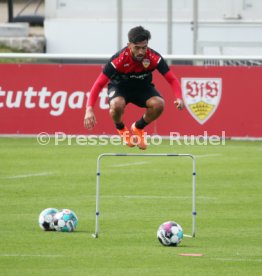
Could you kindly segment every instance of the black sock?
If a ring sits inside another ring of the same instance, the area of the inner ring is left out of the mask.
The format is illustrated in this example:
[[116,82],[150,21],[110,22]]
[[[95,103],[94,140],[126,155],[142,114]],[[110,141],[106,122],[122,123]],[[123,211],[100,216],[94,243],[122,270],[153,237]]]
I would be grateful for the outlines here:
[[143,129],[146,125],[147,127],[148,123],[146,123],[143,117],[139,120],[138,121],[137,120],[135,124],[136,128],[141,129]]
[[123,122],[119,123],[115,123],[116,128],[119,130],[125,129],[124,128],[125,126]]

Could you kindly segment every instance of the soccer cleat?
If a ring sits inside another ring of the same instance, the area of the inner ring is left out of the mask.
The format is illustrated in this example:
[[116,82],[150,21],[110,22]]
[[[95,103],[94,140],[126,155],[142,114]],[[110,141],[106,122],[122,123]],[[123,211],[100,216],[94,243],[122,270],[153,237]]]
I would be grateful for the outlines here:
[[136,128],[135,123],[133,123],[131,127],[131,130],[134,135],[136,138],[136,144],[141,150],[145,150],[147,147],[147,146],[144,135],[144,131],[145,130]]
[[120,130],[118,128],[117,130],[119,134],[123,140],[123,143],[128,146],[130,147],[134,147],[135,145],[136,144],[132,143],[132,139],[130,133],[130,132],[127,127],[123,127],[125,128]]

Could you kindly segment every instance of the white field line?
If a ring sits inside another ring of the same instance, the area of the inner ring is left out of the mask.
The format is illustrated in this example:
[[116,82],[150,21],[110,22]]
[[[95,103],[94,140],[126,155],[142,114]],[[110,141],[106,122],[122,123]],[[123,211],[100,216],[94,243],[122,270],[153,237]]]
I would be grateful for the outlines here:
[[135,166],[139,165],[137,166],[141,165],[151,163],[147,161],[142,161],[140,162],[134,162],[130,163],[118,164],[113,165],[110,167],[124,167],[131,166]]
[[262,259],[255,259],[245,258],[247,259],[243,258],[211,258],[211,260],[225,261],[229,261],[242,262],[262,262]]
[[[111,199],[117,198],[130,199],[178,199],[183,200],[192,199],[192,197],[190,196],[167,196],[149,195],[111,195],[105,196],[107,195],[101,195],[100,198]],[[204,200],[213,200],[211,201],[218,200],[216,199],[218,198],[214,197],[198,196],[197,199]],[[95,198],[95,195],[89,195],[91,196],[86,196],[89,198]]]
[[7,179],[12,179],[25,178],[32,177],[45,176],[54,174],[51,172],[43,172],[41,173],[34,173],[28,174],[16,175],[4,177],[0,177],[2,178]]
[[46,254],[48,255],[42,254],[44,255],[40,254],[0,254],[0,257],[44,257],[53,258],[60,257],[64,257],[64,255],[54,255]]
[[[28,257],[38,257],[51,258],[64,257],[64,255],[55,255],[45,254],[47,255],[41,254],[43,255],[39,254],[0,254],[0,257],[23,257],[21,258]],[[262,262],[262,259],[254,259],[246,258],[248,259],[242,258],[211,258],[209,259],[218,261],[243,262]],[[188,237],[190,238],[193,236],[184,234],[184,237]]]
[[[140,162],[134,162],[130,163],[118,164],[113,165],[110,167],[124,167],[142,165],[150,163],[151,162],[146,161],[142,161]],[[222,156],[222,154],[207,154],[205,155],[195,155],[196,158],[202,158],[213,157]]]
[[195,155],[196,158],[202,158],[213,157],[222,156],[222,154],[207,154],[205,155]]

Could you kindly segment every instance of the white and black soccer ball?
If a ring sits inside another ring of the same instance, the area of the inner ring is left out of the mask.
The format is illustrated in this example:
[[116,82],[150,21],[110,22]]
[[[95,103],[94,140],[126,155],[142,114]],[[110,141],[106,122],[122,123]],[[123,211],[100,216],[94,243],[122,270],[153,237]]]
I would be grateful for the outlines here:
[[65,232],[73,232],[76,228],[78,223],[78,219],[76,215],[72,210],[68,209],[63,209],[54,215],[54,227],[56,231]]
[[46,231],[55,231],[53,222],[54,218],[54,216],[58,211],[57,209],[53,208],[45,208],[40,214],[38,219],[40,228]]
[[160,225],[157,231],[157,237],[161,244],[165,246],[176,246],[182,241],[183,237],[183,230],[181,226],[177,223],[173,221],[167,221],[169,222],[164,222],[164,223]]

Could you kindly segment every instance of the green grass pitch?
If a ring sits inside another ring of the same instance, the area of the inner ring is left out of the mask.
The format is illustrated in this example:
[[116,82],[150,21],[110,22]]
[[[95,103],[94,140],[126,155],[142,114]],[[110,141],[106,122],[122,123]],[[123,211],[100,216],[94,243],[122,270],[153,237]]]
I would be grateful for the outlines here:
[[[140,152],[137,148],[129,149],[122,146],[84,146],[62,143],[55,145],[53,139],[48,146],[40,146],[35,138],[0,138],[0,196],[1,218],[0,275],[14,275],[160,275],[261,275],[262,263],[262,142],[227,141],[225,146],[185,146],[171,145],[165,140],[161,145],[149,147],[146,153],[188,153],[196,155],[197,169],[197,225],[196,238],[184,238],[179,247],[164,247],[157,241],[156,234],[158,226],[165,221],[174,220],[181,224],[186,234],[191,234],[191,160],[172,157],[110,157],[101,160],[101,173],[100,237],[96,240],[90,236],[95,231],[95,202],[96,160],[99,154],[107,152]],[[48,207],[73,209],[78,216],[79,224],[74,233],[43,232],[38,225],[38,217],[41,211]],[[181,254],[202,253],[202,257],[181,256]]]

